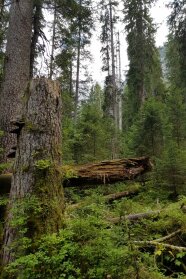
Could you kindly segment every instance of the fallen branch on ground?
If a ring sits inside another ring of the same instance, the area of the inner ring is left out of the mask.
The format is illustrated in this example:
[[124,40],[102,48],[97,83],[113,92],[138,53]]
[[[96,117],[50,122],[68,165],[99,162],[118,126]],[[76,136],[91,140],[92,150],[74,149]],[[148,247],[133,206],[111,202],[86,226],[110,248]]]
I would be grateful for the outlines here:
[[154,241],[158,242],[162,242],[170,239],[174,237],[181,232],[181,229],[178,229],[178,230],[168,235],[155,240]]
[[[139,189],[135,189],[137,190],[125,191],[116,193],[103,196],[103,200],[104,198],[105,202],[110,203],[114,201],[114,200],[118,200],[124,197],[129,197],[135,195],[137,195],[139,193]],[[68,206],[68,209],[74,209],[79,208],[85,206],[86,206],[86,201],[84,201],[74,204],[72,204]]]
[[124,216],[112,218],[107,218],[108,221],[114,224],[117,224],[126,220],[131,221],[139,221],[137,220],[152,218],[158,216],[160,212],[160,210],[156,210],[158,211],[151,211],[143,213],[131,214]]
[[156,241],[133,241],[134,244],[146,246],[144,245],[153,246],[158,246],[158,245],[163,247],[168,248],[172,250],[178,250],[180,252],[184,252],[182,251],[186,252],[186,247],[177,246],[173,245],[160,242]]

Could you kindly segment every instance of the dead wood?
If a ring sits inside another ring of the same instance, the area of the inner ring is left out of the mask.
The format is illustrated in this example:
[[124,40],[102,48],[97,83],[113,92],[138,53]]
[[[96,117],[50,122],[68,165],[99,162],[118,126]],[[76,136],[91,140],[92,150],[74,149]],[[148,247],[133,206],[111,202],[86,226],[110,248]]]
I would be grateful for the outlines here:
[[[124,197],[128,197],[136,195],[140,192],[139,191],[137,188],[136,190],[126,191],[116,193],[103,196],[103,200],[104,198],[105,202],[110,203],[116,200],[118,200]],[[83,201],[78,203],[72,204],[71,203],[68,207],[68,209],[76,209],[81,207],[86,206],[86,202]]]
[[108,221],[114,224],[117,224],[122,222],[126,220],[130,221],[134,222],[132,221],[137,221],[143,219],[147,219],[155,217],[159,215],[160,211],[161,210],[157,210],[155,211],[151,211],[143,213],[131,214],[119,217],[111,218],[107,218]]
[[182,251],[186,252],[186,247],[177,246],[169,244],[156,241],[133,241],[134,244],[142,246],[161,246],[172,250],[176,250],[180,252],[184,252]]
[[[139,157],[141,158],[121,159],[108,161],[104,161],[97,163],[93,164],[89,164],[78,166],[64,166],[62,169],[65,177],[66,177],[66,173],[70,171],[72,173],[71,177],[65,178],[63,182],[63,187],[70,187],[72,186],[77,187],[82,185],[97,184],[107,184],[122,181],[128,180],[132,180],[139,176],[152,169],[152,165],[148,157]],[[12,174],[6,174],[6,180],[4,175],[0,175],[0,196],[2,193],[1,188],[6,189],[7,195],[10,191]],[[12,149],[16,150],[14,146]],[[114,198],[117,199],[117,196]]]
[[133,196],[138,194],[139,192],[139,191],[137,188],[136,190],[126,191],[115,193],[104,196],[105,201],[109,203],[113,202],[113,201],[121,199],[121,198]]
[[141,158],[121,159],[107,161],[103,161],[98,163],[82,165],[83,166],[75,166],[71,167],[73,174],[74,172],[74,177],[69,178],[65,179],[64,183],[63,183],[65,187],[76,186],[88,184],[106,184],[118,182],[120,181],[131,180],[135,179],[138,176],[143,174],[148,171],[152,170],[152,165],[148,157],[139,157]]

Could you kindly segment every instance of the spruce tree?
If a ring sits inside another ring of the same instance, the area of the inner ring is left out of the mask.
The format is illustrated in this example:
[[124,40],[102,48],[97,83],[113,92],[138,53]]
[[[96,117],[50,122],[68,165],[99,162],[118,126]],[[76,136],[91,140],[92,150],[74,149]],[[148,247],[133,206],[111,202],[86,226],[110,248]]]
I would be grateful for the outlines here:
[[161,71],[159,59],[157,50],[155,46],[155,41],[154,37],[156,29],[152,19],[150,15],[150,10],[151,6],[154,1],[144,0],[132,0],[126,1],[124,0],[124,16],[125,28],[127,35],[128,49],[129,69],[127,75],[127,84],[131,102],[132,114],[135,115],[148,97],[159,94],[159,88],[161,76]]

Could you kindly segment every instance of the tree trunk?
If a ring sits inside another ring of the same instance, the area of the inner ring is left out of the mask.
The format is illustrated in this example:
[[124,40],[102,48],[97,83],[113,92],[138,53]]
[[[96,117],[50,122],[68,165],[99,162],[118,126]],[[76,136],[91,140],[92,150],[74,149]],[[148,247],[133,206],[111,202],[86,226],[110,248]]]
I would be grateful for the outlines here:
[[107,218],[107,220],[113,224],[117,224],[122,222],[125,221],[129,221],[133,222],[145,219],[148,219],[156,217],[160,214],[160,211],[158,210],[154,211],[151,211],[143,213],[130,214],[125,216],[111,218]]
[[54,56],[55,46],[56,30],[57,13],[57,5],[55,1],[54,6],[54,16],[52,30],[52,46],[51,50],[50,65],[50,71],[49,76],[52,80],[53,74],[53,72],[54,68],[53,70],[54,66],[53,68],[54,64],[53,66],[54,62]]
[[131,180],[135,179],[138,176],[152,169],[152,165],[148,157],[139,157],[141,158],[123,159],[104,161],[99,163],[68,167],[64,166],[63,171],[65,176],[66,171],[68,175],[70,170],[72,177],[68,177],[63,183],[65,187],[78,186],[82,185],[99,184],[108,184],[120,181]]
[[[78,187],[82,185],[99,184],[108,184],[120,181],[131,180],[135,179],[138,176],[143,174],[148,171],[152,170],[152,163],[148,157],[139,157],[141,158],[123,159],[115,160],[99,162],[100,163],[89,164],[78,166],[65,166],[61,167],[63,174],[64,179],[63,180],[63,187]],[[1,186],[0,191],[0,195],[9,193],[10,189],[12,174],[6,174],[4,175],[0,175],[0,184]]]
[[0,27],[2,23],[2,19],[4,8],[4,0],[0,0]]
[[[30,87],[24,97],[26,101],[26,110],[22,118],[24,121],[20,122],[20,120],[14,122],[17,128],[13,130],[17,135],[18,139],[15,162],[10,195],[10,201],[6,225],[5,224],[3,255],[3,266],[13,261],[16,257],[21,255],[26,252],[21,243],[22,237],[27,237],[32,241],[38,238],[45,233],[57,232],[62,223],[63,205],[64,204],[61,180],[62,179],[60,170],[61,160],[61,105],[60,88],[56,82],[42,78],[31,81]],[[15,221],[20,220],[22,217],[25,223],[21,225]],[[24,228],[27,230],[25,234]]]
[[[80,66],[81,50],[81,16],[79,13],[78,23],[79,24],[78,29],[78,39],[77,52],[77,56],[76,79],[76,83],[75,100],[74,117],[74,121],[76,125],[77,119],[78,106],[79,98],[79,91],[80,75]],[[81,10],[78,12],[81,13],[82,1],[83,0],[79,0],[79,9]]]
[[110,23],[111,41],[111,49],[112,67],[112,71],[113,93],[112,91],[113,97],[113,112],[114,120],[116,128],[117,130],[118,126],[118,116],[117,95],[116,78],[116,73],[115,58],[115,54],[114,37],[114,24],[113,13],[113,9],[112,5],[113,5],[111,0],[109,0],[110,16]]
[[31,43],[31,47],[30,64],[30,77],[31,79],[34,75],[34,64],[37,54],[37,49],[36,51],[38,41],[40,34],[41,23],[42,15],[42,4],[41,0],[37,0],[35,3],[34,8],[35,6],[35,12],[33,18],[33,33]]
[[10,129],[11,129],[10,120],[16,116],[14,115],[19,115],[20,109],[21,98],[27,85],[29,79],[30,61],[30,46],[31,42],[32,20],[33,4],[33,0],[21,0],[17,1],[12,1],[10,12],[10,16],[8,33],[7,38],[7,45],[5,61],[5,69],[3,82],[1,90],[0,99],[0,130],[4,131],[4,135],[1,140],[1,147],[3,148],[3,152],[0,158],[0,162],[7,162],[7,155],[10,147],[15,145],[15,136],[9,133]]

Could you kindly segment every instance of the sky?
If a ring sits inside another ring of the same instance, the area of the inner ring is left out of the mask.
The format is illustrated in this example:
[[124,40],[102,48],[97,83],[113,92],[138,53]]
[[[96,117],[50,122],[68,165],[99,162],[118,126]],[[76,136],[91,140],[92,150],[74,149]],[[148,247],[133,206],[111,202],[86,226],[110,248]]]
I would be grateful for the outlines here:
[[[170,11],[169,10],[166,6],[170,0],[158,0],[155,5],[151,10],[151,15],[154,20],[154,22],[157,26],[156,41],[156,46],[159,47],[163,45],[166,41],[168,33],[168,28],[166,22]],[[104,83],[105,74],[101,70],[102,64],[100,51],[101,47],[98,36],[96,30],[92,38],[92,41],[90,49],[91,52],[93,57],[93,61],[90,63],[89,67],[89,71],[92,75],[93,80],[98,82],[102,84]],[[122,24],[119,24],[118,29],[120,33],[121,43],[121,53],[122,75],[122,79],[126,78],[125,77],[125,74],[128,66],[127,51],[127,44],[125,39],[125,35],[123,29],[124,28]]]

